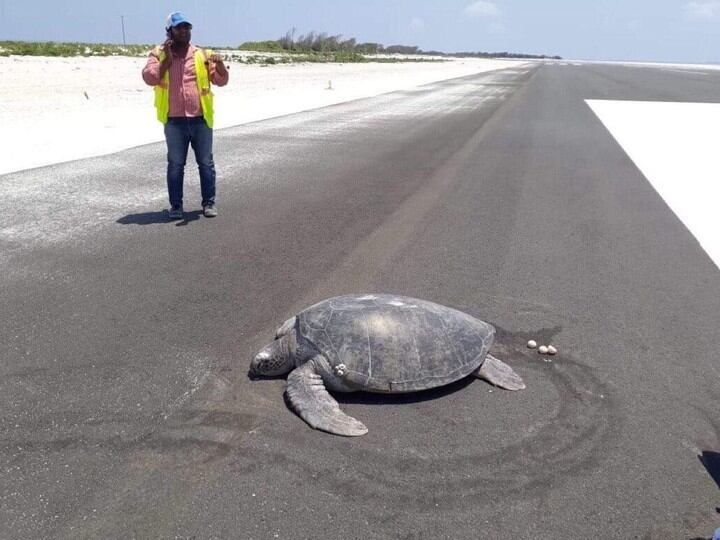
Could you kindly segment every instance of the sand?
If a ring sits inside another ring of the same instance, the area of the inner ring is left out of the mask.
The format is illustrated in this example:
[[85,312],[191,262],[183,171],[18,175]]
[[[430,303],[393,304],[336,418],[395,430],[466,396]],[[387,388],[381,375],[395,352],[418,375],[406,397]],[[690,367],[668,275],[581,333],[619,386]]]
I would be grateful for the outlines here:
[[[155,118],[152,89],[142,81],[141,74],[146,58],[111,57],[63,58],[9,56],[0,58],[0,124],[5,127],[0,133],[0,144],[3,149],[3,158],[0,163],[0,174],[119,151],[130,147],[163,140],[162,125]],[[295,64],[261,66],[230,62],[230,84],[215,90],[215,128],[219,129],[421,85],[427,83],[525,64],[518,60],[454,59],[446,62],[420,63]]]

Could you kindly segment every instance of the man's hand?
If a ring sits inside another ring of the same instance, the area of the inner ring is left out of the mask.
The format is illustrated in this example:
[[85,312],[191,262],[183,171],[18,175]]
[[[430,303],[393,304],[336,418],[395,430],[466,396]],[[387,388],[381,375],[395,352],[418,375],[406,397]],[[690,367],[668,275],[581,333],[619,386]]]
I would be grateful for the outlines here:
[[173,40],[170,38],[163,43],[162,47],[165,54],[166,59],[169,59],[171,62],[172,56],[171,48],[172,46]]
[[213,63],[218,72],[221,76],[225,76],[227,72],[227,68],[225,66],[223,62],[223,56],[217,53],[213,53],[208,57],[208,61]]
[[222,54],[214,53],[209,56],[209,61],[216,63],[222,64],[223,62],[223,58]]
[[168,70],[172,62],[172,53],[171,49],[172,43],[172,39],[168,39],[162,44],[162,49],[164,53],[164,58],[159,67],[159,72],[161,79]]

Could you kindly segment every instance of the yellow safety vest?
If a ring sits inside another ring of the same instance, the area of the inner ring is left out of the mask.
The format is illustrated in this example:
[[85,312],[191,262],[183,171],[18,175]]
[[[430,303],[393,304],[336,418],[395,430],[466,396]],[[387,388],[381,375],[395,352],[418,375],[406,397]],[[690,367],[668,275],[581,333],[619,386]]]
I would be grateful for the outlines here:
[[[213,105],[213,97],[206,61],[207,57],[212,54],[212,50],[203,50],[196,47],[194,55],[196,75],[196,82],[198,87],[203,115],[208,127],[212,128],[214,116]],[[158,120],[164,124],[167,123],[169,108],[169,70],[164,73],[163,79],[159,84],[154,87],[155,93],[155,104]],[[155,52],[161,63],[165,58],[165,51],[160,47],[155,47]]]

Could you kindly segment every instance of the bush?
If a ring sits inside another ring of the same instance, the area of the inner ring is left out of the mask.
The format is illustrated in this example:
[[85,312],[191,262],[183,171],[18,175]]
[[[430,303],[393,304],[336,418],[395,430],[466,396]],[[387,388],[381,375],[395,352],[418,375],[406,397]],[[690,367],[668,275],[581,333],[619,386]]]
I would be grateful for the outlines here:
[[145,55],[153,47],[149,45],[131,45],[125,46],[113,44],[60,43],[54,42],[33,42],[11,41],[1,41],[0,48],[4,55],[67,57],[72,56],[138,56]]
[[269,41],[246,42],[240,45],[238,49],[243,50],[258,52],[283,52],[284,50],[278,41],[273,41],[267,40]]

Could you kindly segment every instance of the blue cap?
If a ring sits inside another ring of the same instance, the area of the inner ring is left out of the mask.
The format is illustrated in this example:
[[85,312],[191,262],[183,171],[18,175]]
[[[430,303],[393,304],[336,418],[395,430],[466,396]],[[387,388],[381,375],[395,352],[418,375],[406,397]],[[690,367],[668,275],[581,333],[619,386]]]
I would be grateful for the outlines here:
[[166,21],[166,30],[171,27],[175,27],[183,23],[192,24],[182,12],[174,12],[169,14]]

